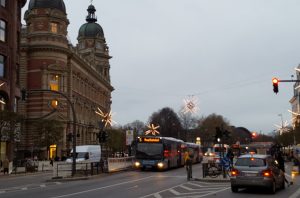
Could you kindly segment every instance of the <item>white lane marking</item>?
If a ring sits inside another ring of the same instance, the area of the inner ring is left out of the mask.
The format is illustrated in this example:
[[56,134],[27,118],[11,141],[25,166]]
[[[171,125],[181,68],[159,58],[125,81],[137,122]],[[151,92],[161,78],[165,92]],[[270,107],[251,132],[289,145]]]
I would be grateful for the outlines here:
[[155,194],[160,194],[161,193],[169,190],[180,186],[184,184],[185,183],[181,184],[176,186],[174,186],[168,189],[165,189],[161,191],[154,193],[146,195],[142,197],[139,198],[144,198],[152,196]]
[[80,192],[72,193],[58,196],[50,197],[53,198],[69,197],[71,196],[78,195],[90,192],[99,190],[113,187],[118,186],[125,184],[133,183],[139,181],[149,179],[149,178],[153,178],[155,176],[151,176],[147,177],[135,180],[128,181],[115,184],[101,187],[87,190],[83,191],[78,191]]
[[170,192],[175,195],[178,196],[182,194],[173,189],[169,189],[169,193]]
[[138,185],[133,186],[126,189],[130,190],[128,189],[138,188]]
[[47,186],[45,184],[41,184],[40,187],[43,188]]
[[22,188],[20,189],[22,190],[28,190],[28,188],[26,187]]
[[156,198],[162,198],[162,197],[159,193],[155,193],[153,196]]
[[195,190],[195,189],[187,187],[188,186],[182,185],[180,187],[186,190],[190,191]]
[[203,187],[205,186],[194,183],[189,183],[187,184],[192,185],[198,187]]

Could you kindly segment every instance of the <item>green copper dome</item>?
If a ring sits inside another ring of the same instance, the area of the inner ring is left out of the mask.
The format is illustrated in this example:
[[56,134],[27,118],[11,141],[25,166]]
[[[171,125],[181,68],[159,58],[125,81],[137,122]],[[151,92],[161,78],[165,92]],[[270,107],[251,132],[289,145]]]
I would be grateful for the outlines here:
[[30,0],[29,4],[28,9],[29,10],[36,8],[51,8],[60,10],[65,13],[66,13],[65,5],[63,0]]
[[95,14],[96,9],[95,8],[93,5],[90,5],[87,10],[88,11],[88,15],[86,18],[87,23],[84,24],[80,27],[78,35],[78,38],[84,37],[87,38],[104,37],[104,33],[102,27],[97,23],[96,22],[97,20]]

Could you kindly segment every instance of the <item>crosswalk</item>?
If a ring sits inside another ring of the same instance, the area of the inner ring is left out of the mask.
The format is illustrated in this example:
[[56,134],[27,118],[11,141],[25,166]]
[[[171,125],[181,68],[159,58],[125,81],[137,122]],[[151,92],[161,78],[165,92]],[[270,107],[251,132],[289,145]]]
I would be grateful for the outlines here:
[[182,198],[180,197],[189,198],[199,198],[216,193],[226,190],[230,189],[230,183],[223,183],[225,182],[219,183],[206,182],[196,181],[189,181],[191,182],[184,183],[165,190],[148,195],[141,198],[166,198],[171,197]]
[[48,183],[30,184],[21,186],[5,188],[1,189],[0,187],[0,194],[2,194],[12,192],[19,191],[23,191],[31,189],[44,188],[50,186],[63,184],[60,182],[46,182]]

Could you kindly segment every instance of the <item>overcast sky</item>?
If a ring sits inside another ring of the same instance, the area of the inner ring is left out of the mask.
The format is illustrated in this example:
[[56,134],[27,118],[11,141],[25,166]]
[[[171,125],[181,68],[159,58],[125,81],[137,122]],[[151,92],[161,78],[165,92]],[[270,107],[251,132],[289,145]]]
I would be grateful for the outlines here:
[[[152,113],[169,106],[177,113],[183,104],[183,99],[193,95],[198,99],[199,110],[197,116],[207,116],[214,113],[224,116],[233,125],[237,127],[242,126],[254,131],[268,133],[277,128],[273,125],[281,123],[281,113],[284,121],[291,119],[291,115],[288,111],[291,107],[289,101],[293,95],[293,83],[280,83],[278,95],[273,93],[271,79],[275,76],[281,79],[291,79],[291,75],[295,75],[295,68],[300,64],[300,0],[146,0],[94,0],[93,4],[96,9],[97,22],[102,26],[112,59],[110,61],[111,68],[110,72],[112,85],[115,89],[112,94],[112,109],[115,121],[122,125],[138,120],[147,123]],[[90,1],[84,0],[64,0],[70,24],[68,28],[69,36],[74,46],[77,42],[77,37],[80,26],[86,22],[87,11]],[[23,10],[28,8],[29,1]]]

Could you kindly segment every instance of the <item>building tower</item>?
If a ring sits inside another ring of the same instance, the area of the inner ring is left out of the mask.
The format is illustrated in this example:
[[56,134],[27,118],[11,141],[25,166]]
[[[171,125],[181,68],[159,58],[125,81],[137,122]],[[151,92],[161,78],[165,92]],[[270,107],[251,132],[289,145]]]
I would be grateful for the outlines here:
[[[66,11],[65,5],[63,0],[30,0],[28,9],[25,13],[25,19],[27,26],[22,32],[22,36],[21,47],[22,51],[21,62],[21,83],[28,92],[28,96],[26,101],[20,102],[22,107],[21,112],[26,116],[26,123],[22,137],[22,141],[21,148],[23,157],[28,157],[34,155],[41,158],[52,158],[56,156],[61,157],[68,154],[73,144],[79,145],[84,144],[97,144],[96,137],[99,127],[99,125],[95,111],[97,107],[106,112],[110,110],[111,100],[111,92],[114,90],[110,83],[109,74],[108,51],[99,52],[92,47],[86,48],[85,51],[80,51],[70,43],[67,38],[67,30],[69,22]],[[36,129],[35,123],[37,119],[58,120],[64,122],[64,128],[59,142],[52,140],[46,145],[40,145],[41,141],[41,137],[47,136]],[[82,42],[99,41],[104,47],[105,41],[102,33],[102,38],[94,37],[82,37]],[[57,91],[66,96],[69,100],[62,96],[46,90]],[[77,141],[75,143],[71,138],[75,132]],[[73,105],[77,119],[74,121],[74,113],[71,108]],[[53,109],[53,101],[58,101],[58,105]],[[94,64],[98,63],[98,68]]]

